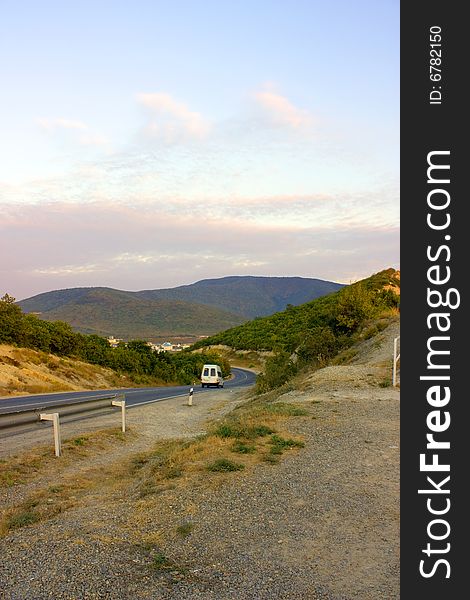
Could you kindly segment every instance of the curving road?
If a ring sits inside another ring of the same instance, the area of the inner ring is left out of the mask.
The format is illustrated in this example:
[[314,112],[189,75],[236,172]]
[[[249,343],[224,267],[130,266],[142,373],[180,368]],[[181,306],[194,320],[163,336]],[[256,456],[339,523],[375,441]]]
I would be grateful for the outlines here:
[[[17,410],[31,410],[37,407],[44,407],[76,401],[86,398],[97,398],[114,394],[125,394],[126,407],[130,408],[153,402],[160,401],[180,396],[188,396],[191,385],[183,386],[161,387],[132,388],[71,392],[10,397],[0,400],[0,414]],[[256,376],[253,372],[239,368],[232,368],[233,379],[225,381],[224,388],[236,388],[252,386],[255,382]],[[216,393],[221,390],[214,388],[203,388],[197,383],[194,387],[194,394],[201,393]]]

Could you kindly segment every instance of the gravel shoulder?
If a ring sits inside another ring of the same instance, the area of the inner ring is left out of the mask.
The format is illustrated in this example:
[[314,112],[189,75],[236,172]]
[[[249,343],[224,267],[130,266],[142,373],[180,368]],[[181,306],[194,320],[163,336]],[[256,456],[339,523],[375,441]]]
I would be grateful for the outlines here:
[[[285,453],[278,464],[259,463],[240,473],[210,473],[138,498],[133,488],[108,480],[116,463],[144,449],[160,437],[191,437],[205,430],[207,419],[219,417],[244,400],[243,393],[225,391],[215,394],[197,395],[190,409],[180,398],[128,411],[132,429],[139,427],[139,434],[116,452],[105,451],[65,467],[60,477],[85,476],[95,470],[102,471],[103,485],[84,495],[76,505],[52,519],[15,530],[1,540],[0,597],[6,600],[79,599],[142,600],[146,599],[291,600],[399,599],[399,389],[386,384],[390,376],[393,338],[400,333],[398,321],[375,337],[364,342],[350,364],[326,367],[298,381],[296,386],[278,399],[305,407],[307,416],[289,418],[286,427],[291,435],[302,436],[306,447]],[[17,502],[38,485],[50,485],[58,474],[50,473],[30,483],[8,488],[3,500],[8,504]]]

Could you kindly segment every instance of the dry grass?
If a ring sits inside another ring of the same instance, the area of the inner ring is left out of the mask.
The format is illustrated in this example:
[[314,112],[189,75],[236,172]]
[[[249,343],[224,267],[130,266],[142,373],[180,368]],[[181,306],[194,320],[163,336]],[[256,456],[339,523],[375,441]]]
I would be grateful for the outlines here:
[[302,446],[302,440],[287,438],[283,426],[288,418],[310,416],[309,412],[304,408],[294,404],[271,402],[257,398],[240,406],[222,420],[210,424],[208,433],[191,440],[175,440],[160,442],[149,452],[141,453],[133,457],[128,466],[127,476],[132,483],[132,490],[136,498],[144,498],[183,486],[193,485],[196,480],[200,482],[203,476],[205,485],[217,484],[222,472],[231,475],[229,467],[220,469],[216,466],[231,463],[242,466],[236,470],[246,471],[261,462],[277,462],[268,457],[273,454],[281,454],[285,451]]
[[75,477],[62,485],[56,485],[50,486],[46,489],[37,490],[31,494],[24,500],[15,506],[4,510],[0,514],[0,536],[4,536],[11,530],[20,528],[34,523],[40,521],[49,519],[66,510],[76,505],[80,495],[95,485],[95,481],[87,479]]
[[63,358],[40,351],[4,345],[0,345],[0,396],[7,396],[15,394],[31,394],[90,389],[99,389],[118,386],[123,387],[134,385],[129,378],[119,376],[114,371],[80,361],[67,358]]
[[77,475],[78,470],[71,474],[65,474],[66,467],[76,462],[77,458],[83,458],[116,447],[116,443],[125,443],[136,437],[132,432],[123,433],[118,429],[109,429],[74,437],[63,442],[60,461],[52,454],[50,446],[38,448],[32,451],[0,461],[0,485],[6,487],[30,482],[52,471],[55,481],[44,482],[24,499],[13,506],[3,509],[0,513],[0,536],[6,535],[9,531],[51,518],[77,505],[91,490],[112,489],[121,484],[120,479],[116,477],[118,468],[104,469],[100,466],[88,469],[85,475]]
[[[0,535],[6,535],[9,531],[51,518],[82,503],[111,494],[121,493],[135,500],[135,520],[146,519],[148,514],[148,504],[161,493],[170,490],[177,494],[179,489],[197,485],[216,487],[224,477],[243,476],[259,463],[276,463],[284,451],[294,451],[303,445],[302,441],[289,439],[284,430],[285,421],[294,417],[302,417],[309,413],[297,405],[275,402],[273,393],[262,398],[258,397],[238,407],[223,419],[209,424],[208,433],[189,440],[171,440],[158,442],[150,451],[136,454],[125,460],[114,461],[103,467],[82,468],[79,476],[76,469],[72,475],[65,472],[65,468],[81,457],[91,456],[128,439],[130,434],[123,435],[119,430],[105,430],[72,438],[63,443],[63,454],[59,462],[48,445],[0,462],[0,485],[6,487],[38,480],[54,468],[53,479],[46,477],[24,500],[4,510],[0,517]],[[173,530],[168,535],[189,535],[186,526],[183,531]]]
[[0,460],[0,487],[8,487],[29,482],[45,473],[53,467],[55,471],[61,470],[79,457],[85,457],[107,449],[112,445],[114,447],[116,443],[125,443],[136,437],[131,430],[123,434],[120,429],[113,428],[73,437],[62,442],[62,454],[59,465],[50,445],[41,446],[29,451]]

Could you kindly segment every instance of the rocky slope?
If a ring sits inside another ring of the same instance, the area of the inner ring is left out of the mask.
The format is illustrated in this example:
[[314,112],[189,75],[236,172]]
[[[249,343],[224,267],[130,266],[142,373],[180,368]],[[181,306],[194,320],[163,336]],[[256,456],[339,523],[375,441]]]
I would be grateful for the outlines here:
[[90,364],[37,351],[0,344],[0,398],[12,395],[101,389],[120,385],[124,387],[131,383],[124,377],[119,377],[114,371]]

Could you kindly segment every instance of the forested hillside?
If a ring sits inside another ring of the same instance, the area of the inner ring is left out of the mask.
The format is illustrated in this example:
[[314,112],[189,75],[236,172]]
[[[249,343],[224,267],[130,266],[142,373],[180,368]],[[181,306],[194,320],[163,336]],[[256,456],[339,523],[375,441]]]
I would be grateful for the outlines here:
[[51,322],[40,319],[36,315],[24,314],[11,296],[5,294],[0,300],[0,343],[37,350],[65,357],[70,357],[112,369],[118,373],[124,373],[132,378],[135,384],[181,383],[188,384],[198,378],[205,362],[217,362],[222,365],[224,375],[228,375],[231,367],[215,353],[195,354],[189,352],[165,353],[154,352],[144,340],[133,340],[112,349],[106,339],[96,335],[87,335],[75,332],[69,324],[59,321]]
[[310,300],[332,293],[342,288],[343,284],[311,278],[291,277],[230,276],[221,278],[202,280],[193,284],[166,289],[141,291],[136,293],[139,297],[149,299],[166,299],[181,300],[198,303],[232,312],[247,318],[269,315],[285,309],[287,305],[298,305]]
[[42,319],[50,321],[65,321],[77,331],[104,336],[112,335],[125,340],[140,338],[152,340],[173,336],[187,336],[208,335],[244,322],[246,318],[221,309],[187,301],[139,297],[136,293],[104,288],[74,288],[41,294],[18,303],[25,312],[38,314]]
[[78,332],[107,336],[111,335],[126,340],[142,338],[154,341],[164,341],[164,338],[178,336],[194,340],[201,335],[211,335],[244,322],[253,317],[273,314],[289,305],[297,305],[340,289],[342,284],[315,279],[295,277],[268,277],[235,276],[216,279],[202,280],[193,284],[171,288],[131,292],[102,287],[62,289],[44,293],[17,302],[24,312],[33,313],[48,321],[63,321],[69,323]]
[[258,379],[258,389],[262,390],[276,387],[289,379],[293,374],[306,365],[322,365],[354,342],[356,336],[368,323],[383,316],[397,314],[399,309],[400,273],[392,269],[387,269],[368,278],[343,288],[337,292],[296,307],[292,306],[286,310],[264,318],[258,318],[200,341],[193,345],[190,349],[198,349],[222,344],[238,350],[272,351],[276,354],[266,362],[265,371]]

